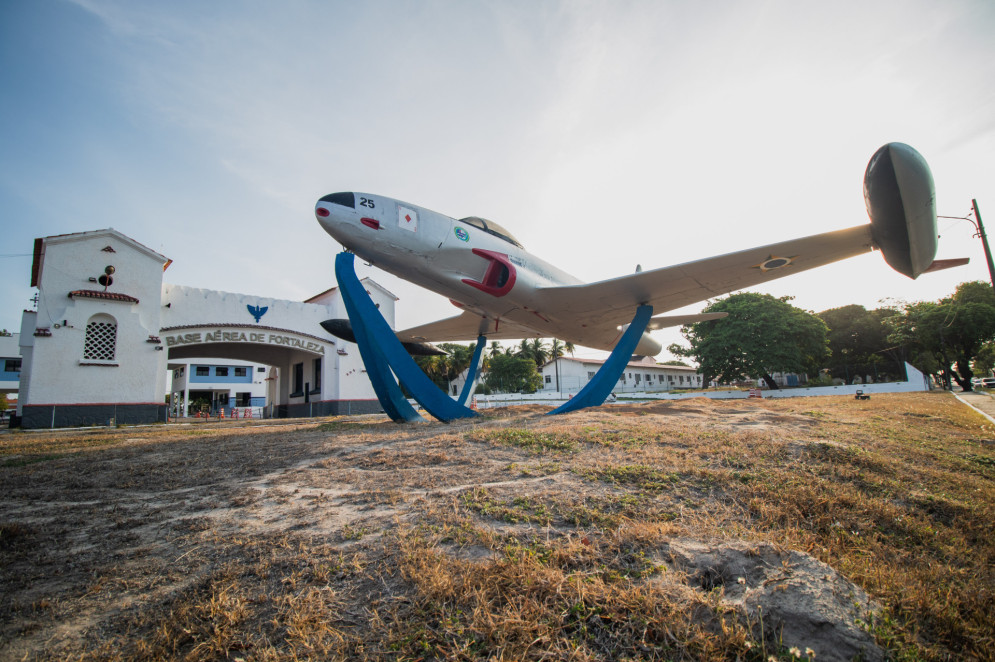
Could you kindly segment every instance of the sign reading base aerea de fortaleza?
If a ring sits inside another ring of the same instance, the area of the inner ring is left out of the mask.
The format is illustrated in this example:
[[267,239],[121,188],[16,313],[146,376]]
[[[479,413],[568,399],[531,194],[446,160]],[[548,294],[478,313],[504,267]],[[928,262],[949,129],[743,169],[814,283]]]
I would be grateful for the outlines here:
[[165,335],[161,337],[168,347],[209,343],[255,343],[275,345],[298,348],[304,351],[321,354],[325,354],[325,347],[323,343],[293,335],[280,334],[271,332],[258,332],[234,331],[217,329],[213,331],[201,332],[193,332],[171,335]]

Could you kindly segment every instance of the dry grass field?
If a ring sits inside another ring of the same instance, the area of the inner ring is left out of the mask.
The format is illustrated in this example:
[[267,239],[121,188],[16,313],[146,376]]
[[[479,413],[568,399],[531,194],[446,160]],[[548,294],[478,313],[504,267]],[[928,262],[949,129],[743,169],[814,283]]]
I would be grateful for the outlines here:
[[37,433],[14,432],[0,436],[0,660],[597,659],[731,660],[857,659],[995,660],[995,428],[947,393],[879,395],[862,403],[846,397],[617,405],[550,418],[537,406],[490,410],[470,422],[397,425],[377,416],[299,421],[239,422]]

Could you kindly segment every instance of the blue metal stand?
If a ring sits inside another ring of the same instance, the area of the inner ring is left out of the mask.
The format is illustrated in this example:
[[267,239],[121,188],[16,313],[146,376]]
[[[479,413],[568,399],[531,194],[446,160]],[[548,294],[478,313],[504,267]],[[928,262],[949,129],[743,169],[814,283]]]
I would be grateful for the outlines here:
[[481,335],[477,337],[477,343],[472,357],[470,366],[468,367],[467,378],[462,390],[457,401],[461,405],[465,405],[476,380],[485,346],[487,341],[485,336]]
[[611,392],[629,361],[652,315],[652,306],[640,305],[632,321],[606,362],[602,366],[591,381],[574,397],[547,414],[556,415],[584,408],[598,406],[602,404]]
[[[355,273],[353,254],[344,252],[336,256],[335,273],[345,305],[367,372],[385,412],[396,422],[422,420],[403,396],[391,372],[393,372],[412,396],[429,414],[442,421],[473,417],[479,414],[463,405],[469,393],[470,376],[458,403],[439,389],[422,371],[404,348],[363,287]],[[474,378],[486,339],[480,337],[474,355],[476,362],[472,370]]]
[[[407,401],[390,370],[387,360],[377,347],[361,317],[357,312],[352,293],[347,294],[347,287],[342,287],[343,300],[369,378],[382,407],[391,419],[396,422],[411,422],[424,420]],[[336,260],[336,272],[340,285],[343,283]],[[361,295],[368,297],[360,284]],[[354,274],[354,270],[349,269]]]

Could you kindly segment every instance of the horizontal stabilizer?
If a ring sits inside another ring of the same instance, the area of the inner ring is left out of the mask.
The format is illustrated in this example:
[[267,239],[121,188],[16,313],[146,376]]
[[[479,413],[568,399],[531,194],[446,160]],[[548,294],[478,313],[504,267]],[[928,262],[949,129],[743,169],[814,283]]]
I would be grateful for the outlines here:
[[965,265],[969,263],[970,258],[957,258],[953,259],[934,260],[922,273],[929,273]]
[[652,317],[647,327],[647,330],[654,330],[678,326],[682,326],[704,321],[719,319],[729,315],[725,312],[717,312],[713,313],[708,313],[681,315],[663,316]]
[[505,320],[494,320],[469,311],[465,311],[457,316],[403,330],[397,332],[398,337],[404,342],[430,341],[435,342],[454,342],[475,340],[479,335],[484,335],[490,340],[498,340],[542,337],[541,333],[531,328]]
[[[343,340],[355,343],[356,341],[350,320],[346,319],[330,319],[319,323],[327,332]],[[445,351],[426,342],[406,341],[402,341],[403,348],[411,355],[416,356],[442,356],[449,355]]]

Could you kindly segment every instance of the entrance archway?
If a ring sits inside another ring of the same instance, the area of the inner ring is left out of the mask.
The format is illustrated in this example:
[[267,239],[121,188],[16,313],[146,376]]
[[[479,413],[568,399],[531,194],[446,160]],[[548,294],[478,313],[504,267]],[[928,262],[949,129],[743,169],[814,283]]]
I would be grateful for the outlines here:
[[[237,325],[183,325],[161,329],[161,340],[167,352],[167,361],[231,359],[266,365],[276,369],[268,375],[267,380],[273,380],[267,391],[268,415],[281,416],[319,415],[333,413],[324,401],[335,397],[331,380],[326,379],[328,363],[333,363],[338,356],[333,348],[334,342],[315,336],[291,330],[272,327]],[[183,397],[183,410],[187,411],[191,390],[188,380]]]

